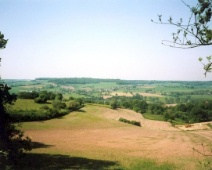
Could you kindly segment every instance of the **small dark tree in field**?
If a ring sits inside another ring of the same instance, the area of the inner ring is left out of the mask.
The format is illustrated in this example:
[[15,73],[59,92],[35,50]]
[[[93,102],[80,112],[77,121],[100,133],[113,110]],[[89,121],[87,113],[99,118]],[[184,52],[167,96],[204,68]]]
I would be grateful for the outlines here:
[[52,104],[55,109],[65,109],[66,108],[66,104],[60,100],[54,99],[56,100],[52,101]]
[[[16,126],[11,120],[10,116],[8,112],[9,105],[13,104],[14,101],[15,103],[16,98],[17,97],[9,92],[10,88],[5,84],[1,82],[0,83],[0,169],[4,169],[9,168],[18,164],[19,159],[23,154],[23,152],[31,149],[31,141],[28,137],[24,137],[24,135],[23,131],[19,130]],[[4,35],[0,33],[0,49],[4,49],[6,46],[7,42],[8,41],[4,39]]]
[[116,109],[118,108],[118,104],[116,100],[114,100],[110,102],[110,108],[115,110]]
[[37,103],[46,103],[48,99],[48,95],[47,91],[42,91],[37,98],[36,98],[33,100]]
[[[162,44],[172,47],[176,48],[187,49],[199,47],[204,46],[208,46],[212,45],[212,31],[211,27],[212,7],[212,0],[198,0],[198,2],[196,6],[192,7],[190,6],[182,0],[181,0],[188,8],[190,11],[190,15],[186,21],[186,24],[181,17],[178,21],[176,21],[171,17],[166,21],[162,20],[162,15],[158,15],[158,22],[156,22],[152,20],[152,22],[159,24],[171,25],[177,27],[177,31],[176,32],[172,34],[172,40],[164,40],[163,39]],[[212,56],[207,56],[206,59],[207,59],[207,63],[201,63],[204,65],[205,75],[209,72],[211,72],[212,70]],[[202,62],[203,58],[199,58],[199,61]]]
[[70,100],[67,105],[67,109],[70,111],[74,111],[78,110],[84,106],[82,105],[81,105],[79,101],[74,100]]

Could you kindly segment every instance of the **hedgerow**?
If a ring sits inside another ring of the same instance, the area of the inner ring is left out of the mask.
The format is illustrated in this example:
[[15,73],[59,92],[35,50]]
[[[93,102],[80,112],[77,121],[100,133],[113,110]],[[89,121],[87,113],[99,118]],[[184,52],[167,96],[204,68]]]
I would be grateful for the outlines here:
[[124,118],[120,117],[122,118],[119,118],[119,121],[122,122],[130,124],[137,126],[141,126],[140,122],[133,120],[128,120]]

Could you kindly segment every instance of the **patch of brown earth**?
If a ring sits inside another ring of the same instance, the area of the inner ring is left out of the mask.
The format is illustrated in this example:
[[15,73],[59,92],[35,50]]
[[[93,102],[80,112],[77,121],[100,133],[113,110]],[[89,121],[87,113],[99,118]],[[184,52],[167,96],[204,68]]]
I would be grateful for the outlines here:
[[[206,132],[202,131],[201,133],[193,133],[185,132],[171,126],[169,123],[144,119],[142,115],[130,110],[123,109],[113,110],[106,108],[95,106],[84,107],[84,112],[77,112],[70,114],[63,119],[58,119],[57,122],[61,121],[61,127],[59,122],[57,127],[53,127],[46,130],[33,129],[27,130],[26,128],[26,134],[31,136],[33,141],[35,141],[51,145],[49,148],[42,148],[33,150],[33,152],[68,154],[68,155],[85,157],[117,161],[124,163],[126,159],[142,159],[143,157],[155,159],[160,162],[171,162],[181,166],[185,169],[195,169],[195,167],[197,160],[202,159],[201,155],[193,151],[192,148],[199,148],[200,144],[205,141],[205,135],[209,135],[211,137],[211,130]],[[99,117],[99,122],[89,122],[91,123],[85,121],[85,128],[82,123],[78,126],[72,126],[74,117],[77,121],[76,116],[82,114]],[[127,124],[117,121],[120,117],[141,122],[142,127],[139,127]],[[49,126],[55,119],[40,123]],[[212,138],[208,138],[208,142],[212,142]],[[35,122],[31,122],[32,125]]]
[[206,124],[211,123],[212,123],[212,122],[204,122],[200,123],[189,124],[183,125],[177,125],[176,127],[182,130],[186,131],[201,130],[205,130],[212,129]]

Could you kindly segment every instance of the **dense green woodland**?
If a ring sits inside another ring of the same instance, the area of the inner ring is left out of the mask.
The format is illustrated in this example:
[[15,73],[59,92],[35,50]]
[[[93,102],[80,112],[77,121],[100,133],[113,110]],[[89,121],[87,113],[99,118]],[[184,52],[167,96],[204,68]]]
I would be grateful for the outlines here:
[[116,79],[104,79],[88,78],[38,78],[35,80],[45,80],[52,83],[61,84],[65,85],[68,84],[93,84],[103,82],[115,82],[113,81],[117,82],[120,80]]
[[212,86],[212,81],[167,81],[149,80],[130,80],[112,79],[107,79],[89,78],[38,78],[35,80],[43,80],[54,83],[59,84],[91,84],[105,82],[114,82],[121,85],[131,85],[148,84],[169,84],[180,84],[183,86]]

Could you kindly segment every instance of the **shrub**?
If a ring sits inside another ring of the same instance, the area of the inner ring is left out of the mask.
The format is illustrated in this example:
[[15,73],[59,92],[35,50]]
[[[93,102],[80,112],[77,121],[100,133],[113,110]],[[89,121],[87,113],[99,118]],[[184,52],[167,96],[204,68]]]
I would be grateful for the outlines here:
[[84,106],[82,105],[77,101],[73,100],[70,100],[67,105],[67,109],[71,111],[75,111],[78,110]]
[[63,102],[60,101],[62,100],[54,100],[52,103],[53,107],[57,109],[65,109],[66,108],[66,104]]
[[38,97],[33,100],[37,103],[46,103],[47,99],[48,99],[47,96],[43,95],[45,94],[40,94],[39,97]]
[[131,120],[131,121],[121,117],[120,119],[119,117],[119,121],[130,124],[137,126],[141,126],[140,122],[133,120]]
[[110,104],[110,108],[113,109],[117,109],[118,106],[117,101],[111,101]]

